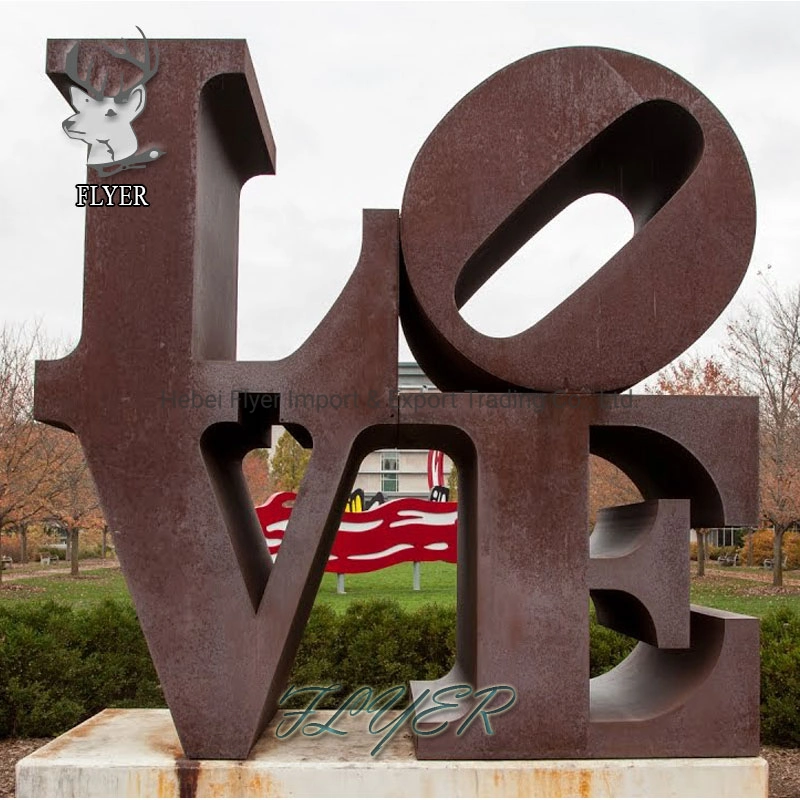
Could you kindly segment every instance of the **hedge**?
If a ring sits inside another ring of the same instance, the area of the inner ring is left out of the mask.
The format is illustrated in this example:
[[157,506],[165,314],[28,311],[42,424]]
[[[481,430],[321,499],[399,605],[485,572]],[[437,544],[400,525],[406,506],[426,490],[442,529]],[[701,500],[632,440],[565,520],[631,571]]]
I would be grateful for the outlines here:
[[761,734],[763,742],[790,747],[800,747],[800,614],[785,607],[765,615],[761,621]]
[[0,607],[0,736],[38,737],[56,735],[106,707],[155,707],[164,704],[155,671],[136,616],[131,606],[106,602],[85,611],[74,611],[70,606],[51,602]]
[[[87,609],[74,610],[70,606],[51,602],[0,607],[0,737],[53,737],[106,707],[162,707],[165,701],[134,611],[129,604],[107,601]],[[415,679],[434,679],[448,672],[455,658],[455,609],[430,605],[410,613],[391,601],[353,602],[342,615],[325,605],[313,608],[289,682],[295,686],[343,684],[341,695],[326,704],[330,707],[354,689],[367,684],[379,690]],[[762,738],[765,743],[800,747],[800,614],[783,608],[764,616],[761,627],[762,653],[761,694]],[[631,649],[633,641],[598,625],[591,619],[590,674],[595,677],[616,665]]]

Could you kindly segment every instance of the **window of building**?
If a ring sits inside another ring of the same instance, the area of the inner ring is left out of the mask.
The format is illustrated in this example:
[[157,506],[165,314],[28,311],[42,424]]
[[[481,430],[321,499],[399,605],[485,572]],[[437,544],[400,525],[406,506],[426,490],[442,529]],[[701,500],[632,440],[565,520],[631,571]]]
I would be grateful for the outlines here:
[[399,456],[397,451],[381,452],[381,491],[384,493],[397,493],[399,484],[398,476],[399,468]]

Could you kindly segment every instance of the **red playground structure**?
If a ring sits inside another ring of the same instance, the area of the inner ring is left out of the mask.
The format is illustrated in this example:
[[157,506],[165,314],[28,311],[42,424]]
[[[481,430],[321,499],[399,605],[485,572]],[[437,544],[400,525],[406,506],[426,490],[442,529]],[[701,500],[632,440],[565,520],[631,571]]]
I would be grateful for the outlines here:
[[[369,504],[365,504],[363,492],[355,490],[343,515],[325,571],[342,574],[371,572],[405,562],[443,561],[457,563],[457,503],[447,500],[448,490],[443,487],[443,454],[431,450],[428,460],[428,482],[432,499],[405,497],[386,501],[379,495]],[[295,492],[277,492],[256,510],[271,555],[274,559],[279,551],[296,496]]]

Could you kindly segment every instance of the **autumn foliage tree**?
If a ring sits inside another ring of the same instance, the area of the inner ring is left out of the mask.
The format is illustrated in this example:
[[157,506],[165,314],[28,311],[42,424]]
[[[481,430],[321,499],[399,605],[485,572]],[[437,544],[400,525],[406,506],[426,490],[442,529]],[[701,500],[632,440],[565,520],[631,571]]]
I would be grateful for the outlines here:
[[32,387],[29,372],[32,352],[35,345],[34,337],[23,331],[4,327],[0,332],[0,533],[5,532],[21,523],[28,512],[28,496],[37,488],[36,484],[42,473],[37,476],[35,471],[37,432],[31,415],[32,403]]
[[33,371],[35,357],[53,357],[55,348],[46,342],[37,326],[4,326],[0,331],[0,531],[17,534],[20,538],[21,559],[27,560],[27,532],[31,525],[57,520],[66,530],[75,530],[95,522],[99,514],[97,500],[77,438],[70,434],[35,422],[33,418]]
[[590,529],[595,525],[600,509],[642,502],[642,496],[631,480],[616,466],[602,458],[592,455],[589,461],[589,523]]
[[103,519],[96,490],[79,442],[75,435],[54,429],[51,434],[60,439],[64,455],[51,477],[53,488],[45,509],[48,522],[64,531],[69,541],[71,575],[77,578],[79,570],[79,535],[83,529],[102,527]]
[[[774,532],[769,529],[762,529],[753,534],[750,545],[752,552],[753,563],[757,565],[763,564],[765,560],[774,558]],[[800,569],[800,533],[788,531],[784,534],[783,551],[787,569]]]
[[271,461],[271,478],[276,491],[296,491],[298,490],[311,456],[311,450],[303,448],[288,431],[284,431],[278,440]]
[[33,361],[43,350],[44,342],[38,327],[22,326],[18,327],[4,326],[0,331],[0,533],[14,533],[20,537],[22,560],[27,559],[27,533],[29,525],[40,518],[50,500],[53,491],[52,472],[64,456],[46,428],[33,420]]
[[781,291],[773,283],[765,282],[760,302],[745,309],[739,318],[728,326],[728,349],[739,370],[746,389],[760,396],[760,494],[762,518],[774,528],[773,584],[781,587],[783,580],[783,540],[785,532],[800,521],[800,286]]
[[656,376],[654,385],[647,387],[648,391],[657,394],[682,395],[739,395],[743,393],[740,379],[716,357],[704,357],[696,356],[680,359],[663,370]]
[[458,471],[455,463],[453,463],[447,478],[447,483],[449,491],[449,500],[452,502],[458,502]]
[[273,484],[270,469],[268,451],[261,449],[257,449],[247,454],[243,461],[243,472],[245,480],[248,486],[253,504],[257,506],[263,504],[273,492]]

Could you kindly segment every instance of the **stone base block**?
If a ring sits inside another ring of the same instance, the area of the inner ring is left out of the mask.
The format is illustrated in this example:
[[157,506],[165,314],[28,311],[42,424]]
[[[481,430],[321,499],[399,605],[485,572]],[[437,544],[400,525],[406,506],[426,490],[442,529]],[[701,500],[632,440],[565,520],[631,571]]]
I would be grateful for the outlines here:
[[[642,797],[767,796],[768,764],[761,758],[555,760],[531,761],[416,761],[410,733],[404,728],[375,759],[369,755],[379,738],[370,734],[358,717],[350,721],[347,736],[324,735],[312,738],[300,735],[279,741],[270,725],[246,761],[185,760],[168,710],[106,710],[20,761],[17,767],[17,797],[274,797],[279,796],[338,797],[386,796],[391,797],[560,797]],[[314,719],[321,720],[331,715],[322,712]]]

